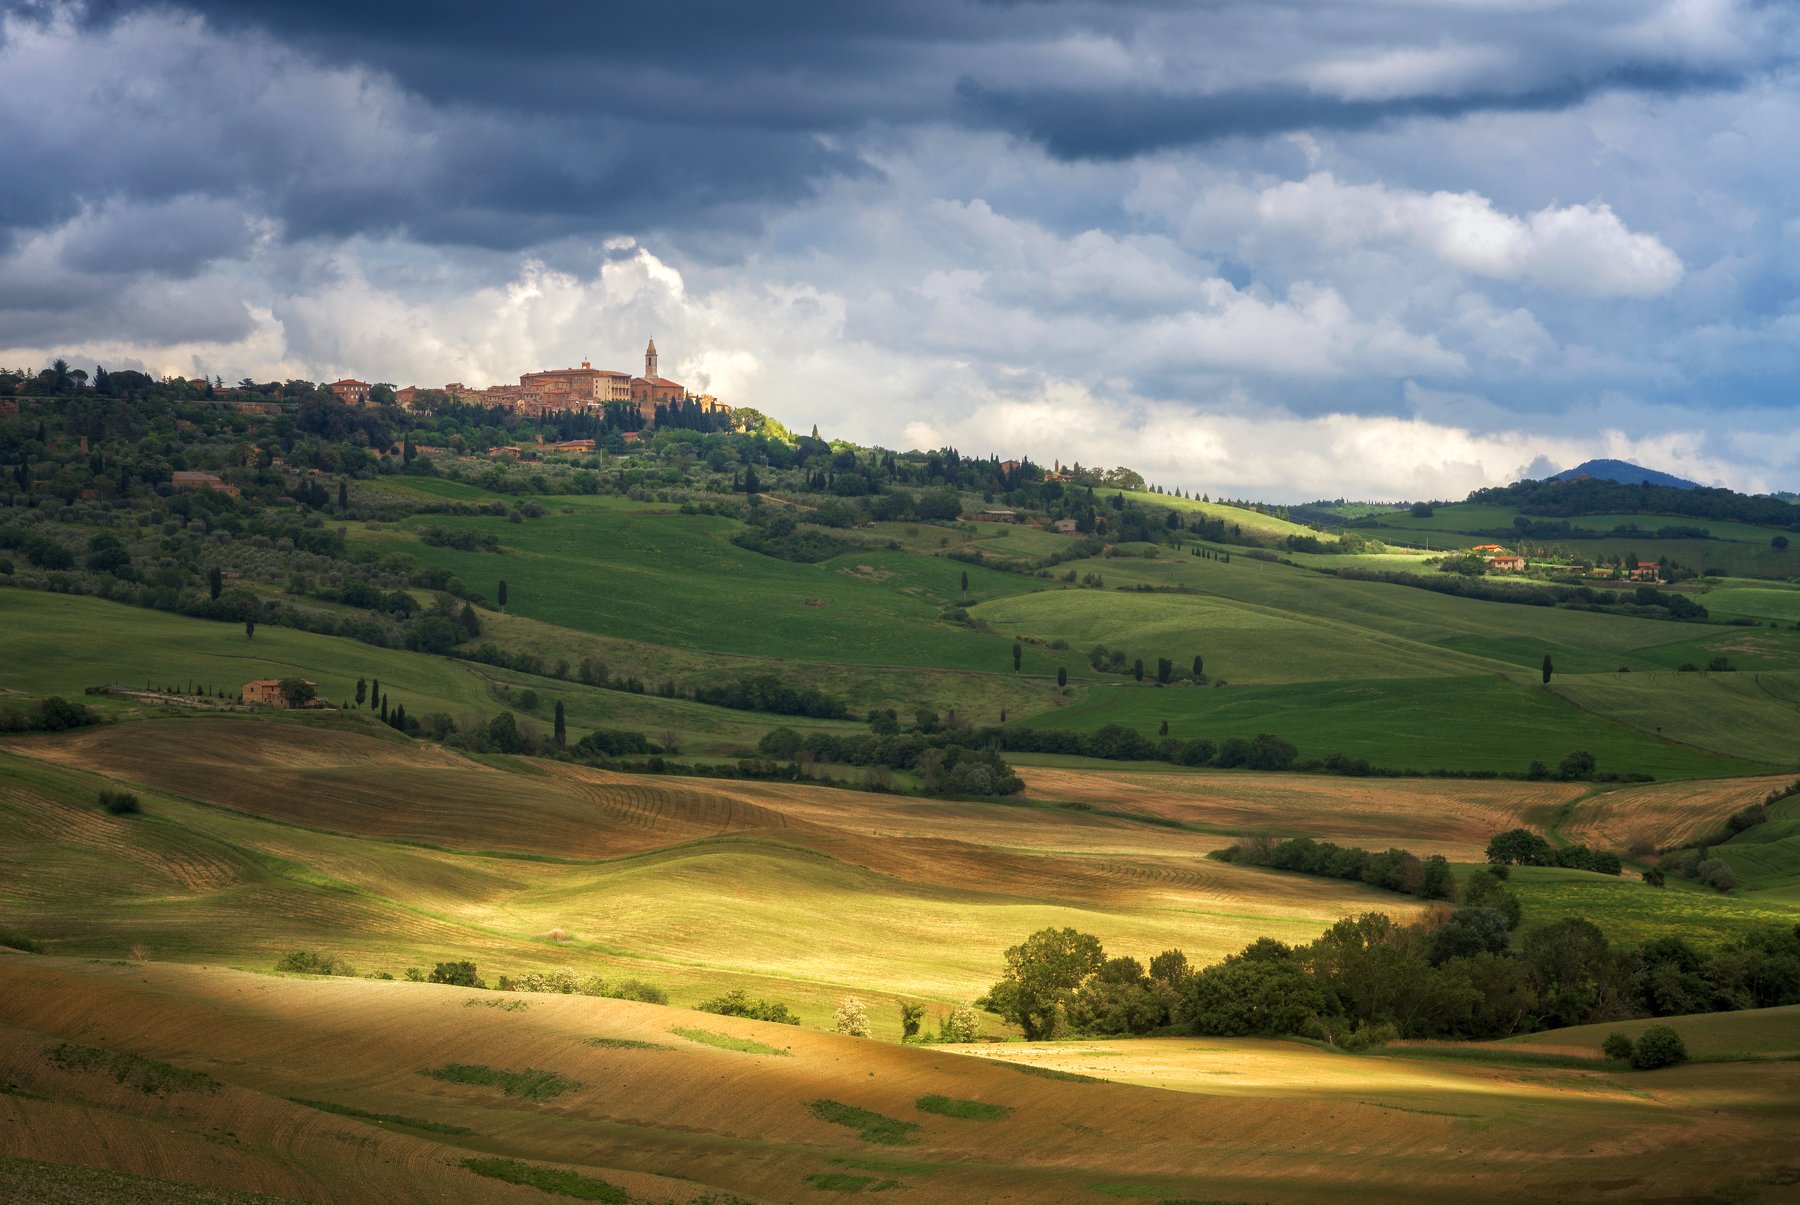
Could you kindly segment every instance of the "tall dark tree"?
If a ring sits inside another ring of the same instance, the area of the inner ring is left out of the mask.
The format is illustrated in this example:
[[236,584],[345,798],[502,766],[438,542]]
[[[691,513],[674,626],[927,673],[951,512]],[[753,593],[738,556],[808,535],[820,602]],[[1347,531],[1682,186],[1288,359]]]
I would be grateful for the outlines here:
[[387,722],[389,715],[389,710],[386,696],[380,696],[379,701],[379,714],[383,722]]
[[498,583],[497,596],[499,608],[504,612],[508,601],[508,590],[506,581],[502,578]]
[[1057,672],[1057,681],[1060,691],[1066,688],[1068,678],[1066,666],[1059,666]]
[[567,733],[564,703],[559,699],[555,704],[553,718],[553,734],[556,745],[559,749],[565,747]]
[[1142,682],[1144,675],[1144,664],[1141,658],[1134,661],[1133,669],[1134,681]]
[[1542,675],[1542,682],[1547,685],[1551,679],[1553,671],[1553,665],[1551,655],[1546,654],[1543,658],[1541,671]]
[[1196,654],[1193,659],[1192,668],[1192,676],[1198,682],[1203,676],[1203,660],[1202,655]]
[[340,511],[346,510],[348,506],[347,485],[347,481],[341,478],[338,484],[338,507]]
[[370,689],[370,706],[373,708],[379,706],[382,695],[379,679],[375,677],[372,681]]
[[1021,643],[1015,641],[1012,650],[1013,668],[1015,672],[1019,672],[1021,665],[1023,648]]
[[355,693],[354,697],[356,706],[361,707],[367,699],[368,691],[368,684],[366,679],[359,677],[356,684]]
[[458,623],[468,638],[477,638],[481,632],[479,620],[471,604],[465,603],[458,617]]
[[969,579],[967,571],[965,570],[961,572],[961,592],[964,598],[967,598],[969,590]]
[[208,589],[211,600],[217,601],[221,595],[223,582],[222,571],[217,567],[213,567],[208,572]]
[[256,626],[256,620],[254,614],[246,614],[244,624],[246,636],[253,639]]

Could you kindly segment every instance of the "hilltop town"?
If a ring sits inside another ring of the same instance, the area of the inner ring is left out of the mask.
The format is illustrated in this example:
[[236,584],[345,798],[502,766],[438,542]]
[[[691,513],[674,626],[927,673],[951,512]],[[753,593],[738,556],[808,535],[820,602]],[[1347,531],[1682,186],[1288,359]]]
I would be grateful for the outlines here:
[[634,411],[645,424],[655,422],[658,408],[690,406],[707,415],[729,414],[733,408],[709,394],[692,394],[680,383],[660,375],[656,343],[652,338],[645,348],[643,373],[637,376],[615,369],[597,369],[585,358],[579,367],[523,373],[517,385],[504,384],[478,388],[454,381],[437,388],[412,385],[397,389],[353,378],[339,379],[326,387],[346,404],[361,405],[391,400],[410,410],[445,400],[500,407],[529,417],[568,412],[603,412],[610,407]]

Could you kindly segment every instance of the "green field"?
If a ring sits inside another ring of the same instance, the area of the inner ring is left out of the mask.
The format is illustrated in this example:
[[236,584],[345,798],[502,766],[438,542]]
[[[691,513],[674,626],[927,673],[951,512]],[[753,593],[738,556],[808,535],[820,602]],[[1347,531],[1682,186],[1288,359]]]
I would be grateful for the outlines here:
[[[988,670],[1010,669],[1010,643],[936,618],[941,609],[961,603],[960,574],[967,569],[974,599],[991,598],[1034,588],[1031,579],[904,552],[859,551],[816,565],[791,563],[739,548],[727,538],[743,526],[732,520],[592,498],[572,514],[551,513],[529,523],[511,524],[500,518],[428,516],[411,524],[477,531],[498,537],[507,550],[503,555],[463,552],[406,541],[405,549],[424,563],[444,565],[491,599],[501,578],[509,583],[509,610],[562,627],[697,650],[872,665],[896,665]],[[1055,664],[1039,661],[1039,673]]]
[[1028,728],[1091,731],[1113,722],[1154,734],[1166,720],[1170,737],[1223,739],[1269,732],[1294,741],[1305,759],[1336,752],[1367,759],[1376,766],[1523,773],[1534,759],[1552,767],[1574,748],[1593,752],[1602,771],[1646,773],[1658,778],[1708,777],[1768,770],[1768,766],[1679,744],[1583,710],[1529,681],[1486,676],[1206,688],[1123,685],[1091,688],[1079,702],[1025,719]]
[[1794,901],[1777,893],[1740,892],[1727,895],[1671,877],[1664,888],[1652,888],[1629,874],[1618,878],[1581,871],[1542,867],[1513,867],[1510,882],[1531,925],[1571,918],[1587,919],[1599,926],[1613,943],[1636,944],[1655,937],[1678,934],[1699,948],[1721,944],[1756,926],[1792,926],[1795,922]]

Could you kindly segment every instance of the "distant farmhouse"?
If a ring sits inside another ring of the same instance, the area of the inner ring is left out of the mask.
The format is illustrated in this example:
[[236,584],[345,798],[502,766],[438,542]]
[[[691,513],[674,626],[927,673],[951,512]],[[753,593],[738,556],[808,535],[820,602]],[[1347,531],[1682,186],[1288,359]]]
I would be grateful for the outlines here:
[[261,705],[285,709],[315,707],[319,705],[316,696],[316,684],[310,680],[298,679],[267,679],[247,682],[242,689],[242,702],[246,704]]

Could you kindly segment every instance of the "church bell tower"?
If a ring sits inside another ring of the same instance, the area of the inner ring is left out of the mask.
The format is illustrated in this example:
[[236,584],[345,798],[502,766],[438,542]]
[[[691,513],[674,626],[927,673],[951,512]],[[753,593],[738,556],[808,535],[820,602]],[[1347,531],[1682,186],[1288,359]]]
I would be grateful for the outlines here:
[[645,360],[644,379],[652,379],[658,377],[658,356],[653,337],[648,343],[645,354]]

